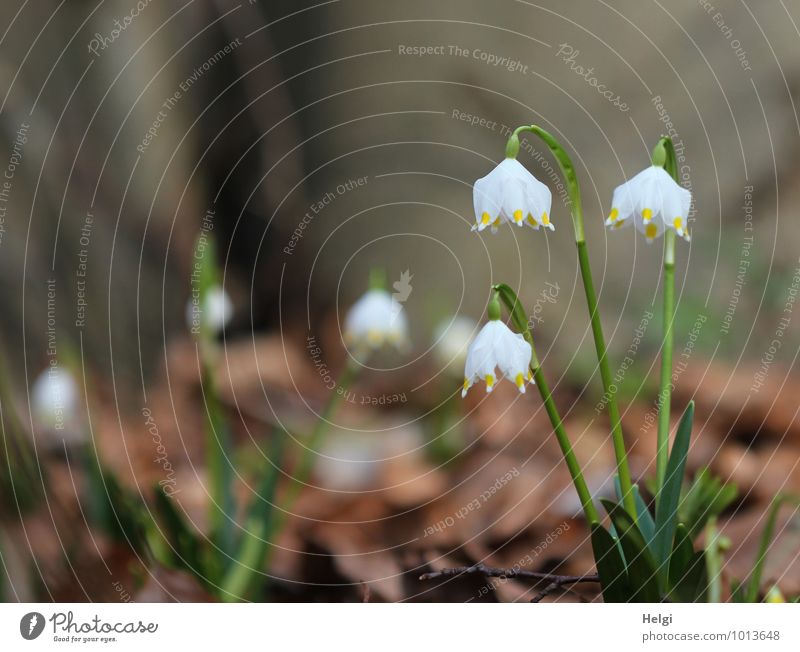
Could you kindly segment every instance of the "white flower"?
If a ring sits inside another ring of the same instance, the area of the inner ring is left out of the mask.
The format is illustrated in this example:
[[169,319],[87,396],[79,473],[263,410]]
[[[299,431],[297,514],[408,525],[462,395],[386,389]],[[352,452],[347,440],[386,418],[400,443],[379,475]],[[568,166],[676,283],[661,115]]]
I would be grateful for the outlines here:
[[40,374],[31,388],[31,406],[37,425],[50,432],[57,431],[70,441],[79,441],[82,437],[78,423],[79,398],[80,394],[78,386],[71,374],[57,366],[51,366]]
[[186,319],[189,330],[196,335],[200,332],[201,327],[206,327],[214,334],[220,333],[230,321],[233,315],[233,304],[227,292],[220,286],[214,285],[206,292],[205,299],[202,306],[198,298],[193,297],[188,300],[186,308]]
[[691,193],[680,185],[660,166],[651,166],[616,188],[613,194],[611,211],[605,222],[606,226],[615,229],[635,224],[636,228],[651,242],[668,228],[673,230],[688,241],[690,237],[687,228],[687,220],[691,204]]
[[461,397],[466,396],[467,391],[476,381],[483,379],[486,384],[486,391],[491,392],[496,382],[505,377],[514,382],[521,393],[525,393],[525,381],[532,381],[530,366],[532,350],[521,334],[514,334],[501,320],[491,319],[481,330],[470,346],[466,358],[464,383]]
[[321,447],[318,460],[315,465],[315,472],[322,487],[330,491],[354,491],[365,490],[373,486],[382,466],[382,461],[386,456],[384,450],[384,440],[369,433],[355,433],[342,430],[330,433]]
[[434,354],[438,363],[445,369],[455,367],[459,368],[464,366],[469,343],[477,329],[477,323],[471,318],[459,315],[443,320],[437,327],[434,334]]
[[502,220],[520,226],[527,224],[538,230],[542,224],[553,231],[554,227],[549,218],[552,200],[552,196],[548,187],[539,181],[520,163],[514,158],[506,158],[487,175],[474,183],[473,196],[476,223],[472,230],[481,231],[490,225],[493,234]]
[[362,296],[351,308],[346,317],[344,327],[344,336],[347,344],[366,345],[372,348],[378,348],[387,342],[402,347],[407,341],[407,321],[401,304],[392,297],[386,290],[376,289],[371,289]]

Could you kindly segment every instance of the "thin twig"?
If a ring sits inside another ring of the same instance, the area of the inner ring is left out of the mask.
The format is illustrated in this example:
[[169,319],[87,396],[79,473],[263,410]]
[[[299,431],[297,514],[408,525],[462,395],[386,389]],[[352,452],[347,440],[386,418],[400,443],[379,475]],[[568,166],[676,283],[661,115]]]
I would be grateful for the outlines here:
[[533,579],[539,581],[548,580],[554,587],[548,586],[545,591],[550,592],[561,586],[584,582],[599,582],[599,576],[595,574],[575,575],[561,575],[531,571],[522,569],[507,569],[488,567],[481,563],[470,566],[448,568],[423,574],[419,579],[423,581],[465,575],[480,575],[486,577],[506,578],[510,579],[515,578]]
[[545,597],[562,587],[571,585],[580,582],[599,582],[599,577],[596,575],[586,575],[576,580],[576,578],[572,576],[565,576],[555,579],[542,590],[535,595],[530,601],[532,603],[539,603]]
[[549,581],[548,585],[531,599],[530,603],[538,603],[545,597],[562,587],[584,582],[600,582],[598,574],[574,575],[560,575],[532,571],[521,569],[507,569],[488,567],[481,563],[470,566],[449,568],[422,574],[419,579],[423,581],[465,575],[480,575],[485,577],[502,578],[512,578],[533,579],[537,582]]

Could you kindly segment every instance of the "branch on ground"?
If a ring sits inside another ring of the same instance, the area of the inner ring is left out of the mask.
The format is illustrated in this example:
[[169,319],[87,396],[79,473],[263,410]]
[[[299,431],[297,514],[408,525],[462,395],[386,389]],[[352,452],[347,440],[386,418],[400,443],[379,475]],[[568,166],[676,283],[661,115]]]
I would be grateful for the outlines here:
[[562,587],[580,583],[589,582],[596,583],[600,581],[598,574],[572,575],[561,575],[531,571],[523,569],[508,569],[488,567],[480,563],[471,566],[455,567],[426,573],[420,576],[421,581],[431,580],[454,577],[465,575],[479,575],[485,577],[513,579],[531,579],[537,582],[548,581],[548,585],[531,599],[531,603],[538,603],[545,597]]

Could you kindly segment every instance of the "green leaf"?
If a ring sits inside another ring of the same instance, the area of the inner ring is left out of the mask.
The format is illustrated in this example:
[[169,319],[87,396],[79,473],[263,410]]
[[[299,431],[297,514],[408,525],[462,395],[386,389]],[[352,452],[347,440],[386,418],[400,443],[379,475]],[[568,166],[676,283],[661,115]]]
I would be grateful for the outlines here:
[[761,537],[759,547],[745,594],[745,602],[753,603],[758,600],[758,595],[767,553],[771,542],[774,536],[774,532],[778,513],[782,505],[786,503],[792,504],[800,506],[800,497],[786,494],[777,494],[773,499],[768,513],[767,518]]
[[637,513],[637,524],[651,551],[655,534],[655,522],[646,504],[640,494],[638,487],[634,484],[633,489],[634,497]]
[[618,534],[627,564],[628,579],[631,590],[629,601],[636,602],[660,602],[662,597],[658,582],[658,566],[641,533],[623,507],[611,501],[602,499],[601,501],[609,514]]
[[680,602],[706,602],[708,586],[708,576],[704,550],[701,550],[694,553],[678,582],[673,589],[673,593]]
[[696,475],[692,483],[681,500],[678,511],[678,520],[686,524],[693,540],[702,532],[709,520],[718,516],[735,500],[738,490],[735,484],[724,483],[713,475],[707,467],[703,467]]
[[731,583],[731,600],[735,603],[742,603],[746,602],[745,595],[745,585],[738,580],[732,578]]
[[165,494],[162,487],[156,485],[155,494],[155,505],[160,517],[160,521],[164,529],[164,534],[172,551],[173,565],[183,568],[204,581],[208,581],[201,555],[201,545],[197,536],[174,506],[172,499]]
[[223,599],[228,600],[247,597],[256,579],[261,573],[269,546],[273,544],[276,524],[278,520],[275,500],[282,462],[287,438],[281,429],[273,430],[268,462],[264,471],[258,488],[249,505],[245,528],[236,556],[236,562],[232,564],[221,586]]
[[679,523],[676,528],[674,544],[668,563],[669,588],[674,588],[681,584],[690,568],[695,553],[689,533],[688,529],[683,523]]
[[666,475],[661,493],[657,498],[655,526],[655,532],[653,546],[656,558],[666,570],[672,546],[677,522],[677,512],[680,499],[682,482],[690,441],[695,402],[691,401],[687,407],[678,426],[677,433],[667,465]]
[[675,533],[675,543],[669,561],[669,587],[668,594],[679,602],[706,602],[708,588],[708,569],[706,556],[707,552],[702,550],[695,552],[689,529],[682,523],[678,523]]
[[[637,525],[649,547],[652,547],[652,542],[655,531],[655,523],[647,505],[642,497],[637,485],[633,485],[632,488],[637,517]],[[617,499],[620,503],[622,500],[622,492],[621,485],[618,474],[614,474],[614,481]]]
[[615,541],[606,529],[598,523],[591,523],[591,538],[597,571],[600,578],[603,596],[605,603],[614,603],[627,602],[631,593],[624,561],[621,556]]

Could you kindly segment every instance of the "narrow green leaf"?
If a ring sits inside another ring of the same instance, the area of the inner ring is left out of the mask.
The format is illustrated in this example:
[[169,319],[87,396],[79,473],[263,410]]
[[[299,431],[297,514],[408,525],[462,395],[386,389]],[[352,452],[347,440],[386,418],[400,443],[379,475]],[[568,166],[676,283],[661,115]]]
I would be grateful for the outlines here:
[[673,593],[677,600],[684,603],[693,602],[706,602],[707,598],[708,584],[708,576],[705,556],[705,552],[701,550],[694,553],[688,563],[683,574],[674,588]]
[[628,579],[632,591],[628,601],[637,602],[660,602],[662,597],[658,582],[658,566],[641,533],[622,506],[607,500],[601,500],[609,514],[619,536],[620,543],[623,549],[627,565]]
[[732,602],[737,603],[745,603],[745,585],[738,580],[732,578],[731,583],[731,598]]
[[591,538],[597,571],[600,578],[603,596],[605,603],[616,603],[627,602],[631,593],[624,561],[621,556],[615,541],[606,529],[598,523],[591,523]]
[[249,506],[244,533],[240,542],[235,561],[231,566],[221,586],[223,598],[227,601],[247,598],[257,577],[261,574],[269,546],[274,543],[273,538],[276,533],[277,513],[275,500],[282,462],[287,438],[283,432],[277,428],[273,431],[268,462],[264,471],[258,488]]
[[655,523],[653,517],[650,512],[639,491],[638,486],[634,485],[633,488],[634,497],[637,513],[637,525],[651,550],[655,534]]
[[667,465],[666,477],[660,494],[657,498],[654,543],[654,549],[656,558],[663,567],[667,568],[677,523],[677,511],[680,500],[682,483],[690,441],[694,409],[694,404],[692,400],[687,407],[678,426],[677,433]]
[[[633,485],[632,489],[637,518],[636,524],[645,539],[649,547],[652,547],[652,542],[655,530],[655,522],[641,494],[637,485]],[[615,489],[618,502],[622,502],[622,489],[618,474],[614,474],[614,479]]]
[[[200,364],[202,396],[206,412],[206,451],[211,500],[209,507],[210,538],[223,554],[221,559],[226,565],[234,553],[235,543],[235,524],[236,508],[233,485],[234,474],[230,456],[233,450],[233,437],[214,380],[212,360],[216,334],[211,323],[201,315],[198,341]],[[211,234],[203,232],[198,237],[195,243],[194,261],[198,268],[197,281],[193,281],[192,291],[197,293],[198,304],[204,308],[207,304],[209,292],[219,281],[215,240]]]
[[793,504],[800,507],[800,496],[784,494],[777,494],[773,499],[768,513],[767,518],[760,540],[759,547],[745,594],[745,602],[753,603],[757,601],[766,557],[770,544],[774,536],[774,532],[778,513],[782,505],[786,503]]
[[165,494],[162,487],[156,485],[155,494],[155,505],[168,542],[172,550],[173,561],[175,565],[184,568],[202,580],[207,581],[201,558],[201,545],[197,536],[174,506],[172,499]]
[[673,548],[668,563],[669,585],[670,588],[677,586],[681,583],[688,570],[695,552],[693,547],[688,528],[683,523],[679,523],[676,528]]
[[681,500],[678,511],[678,520],[685,523],[693,540],[701,533],[710,519],[717,517],[735,500],[738,490],[735,484],[724,483],[718,478],[712,475],[708,467],[703,467],[697,474]]

